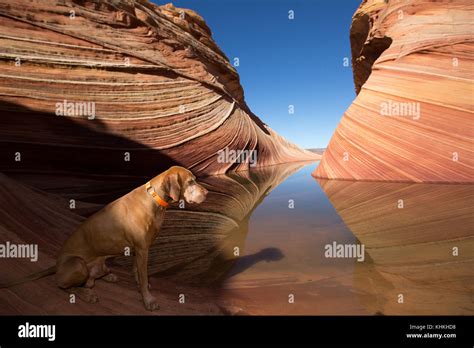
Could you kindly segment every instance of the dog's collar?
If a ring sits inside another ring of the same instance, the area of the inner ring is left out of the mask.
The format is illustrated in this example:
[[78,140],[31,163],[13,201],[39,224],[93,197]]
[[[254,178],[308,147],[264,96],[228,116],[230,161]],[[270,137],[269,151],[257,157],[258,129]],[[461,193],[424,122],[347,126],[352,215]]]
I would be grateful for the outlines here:
[[165,208],[168,207],[169,203],[167,202],[159,196],[151,185],[150,181],[149,183],[148,181],[146,184],[146,189],[147,193],[151,195],[157,204]]

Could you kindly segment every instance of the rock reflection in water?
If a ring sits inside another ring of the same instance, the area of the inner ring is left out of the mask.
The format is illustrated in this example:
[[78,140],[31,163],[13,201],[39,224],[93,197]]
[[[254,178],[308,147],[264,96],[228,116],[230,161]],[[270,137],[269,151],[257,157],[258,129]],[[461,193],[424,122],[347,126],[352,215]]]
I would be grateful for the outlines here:
[[[170,209],[160,235],[150,250],[150,274],[152,278],[166,279],[178,285],[190,285],[203,289],[211,301],[230,313],[269,314],[408,314],[473,314],[473,288],[474,238],[473,185],[436,185],[318,180],[320,186],[309,175],[311,170],[305,163],[270,167],[254,171],[200,179],[211,192],[203,205],[187,205],[184,210],[176,206]],[[362,243],[365,247],[365,261],[357,262],[355,258],[337,259],[324,258],[324,246],[334,242],[341,244]],[[289,198],[296,199],[296,208],[292,211],[286,206]],[[297,300],[293,305],[288,305],[288,294],[294,294]],[[116,262],[130,265],[130,258],[123,258]],[[264,198],[279,185],[269,198]],[[399,295],[403,295],[403,303],[399,303]]]
[[[249,219],[252,213],[270,191],[281,183],[289,176],[307,164],[299,162],[282,166],[272,166],[255,170],[201,178],[198,179],[209,191],[206,201],[199,205],[186,204],[183,209],[176,205],[168,209],[165,221],[157,239],[150,249],[149,258],[149,276],[166,278],[178,284],[194,285],[202,287],[217,287],[228,277],[243,271],[262,261],[277,261],[285,256],[278,248],[273,248],[270,241],[269,246],[253,254],[239,257],[244,254],[245,242],[249,228]],[[131,266],[131,258],[123,257],[114,261],[120,264]],[[233,267],[238,258],[239,264]]]
[[[474,185],[462,185],[413,184],[317,180],[344,222],[361,243],[365,245],[366,261],[362,263],[355,263],[354,278],[354,287],[364,307],[371,313],[396,314],[473,314],[474,310],[473,296],[474,284]],[[403,303],[399,303],[400,295],[403,295]]]

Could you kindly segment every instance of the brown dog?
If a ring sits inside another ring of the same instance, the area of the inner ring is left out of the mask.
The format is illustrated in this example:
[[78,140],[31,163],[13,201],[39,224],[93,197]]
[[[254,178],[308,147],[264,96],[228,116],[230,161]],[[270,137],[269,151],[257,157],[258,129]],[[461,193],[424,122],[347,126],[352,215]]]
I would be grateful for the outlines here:
[[[117,277],[111,273],[105,264],[106,259],[113,256],[123,255],[128,251],[133,251],[135,255],[134,264],[134,273],[141,292],[144,304],[146,309],[152,311],[159,308],[155,299],[149,291],[148,276],[148,255],[149,247],[158,235],[168,203],[178,201],[183,197],[187,203],[201,203],[206,198],[207,190],[196,182],[195,176],[188,170],[182,167],[174,166],[154,178],[146,184],[139,187],[111,203],[84,221],[66,242],[61,251],[55,267],[30,276],[25,280],[32,280],[56,272],[56,282],[59,287],[77,295],[88,302],[97,302],[97,297],[92,288],[96,279],[100,278],[110,282],[116,281]],[[6,285],[10,286],[26,281],[24,280]]]

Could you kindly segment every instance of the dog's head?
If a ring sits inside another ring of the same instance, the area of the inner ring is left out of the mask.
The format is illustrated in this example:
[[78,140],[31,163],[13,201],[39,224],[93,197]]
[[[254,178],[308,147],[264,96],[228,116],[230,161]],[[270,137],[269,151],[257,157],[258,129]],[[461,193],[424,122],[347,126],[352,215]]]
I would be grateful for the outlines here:
[[191,171],[179,166],[173,166],[164,173],[163,183],[164,189],[169,197],[175,202],[179,201],[183,197],[187,203],[202,203],[207,196],[208,190],[196,182],[196,178]]

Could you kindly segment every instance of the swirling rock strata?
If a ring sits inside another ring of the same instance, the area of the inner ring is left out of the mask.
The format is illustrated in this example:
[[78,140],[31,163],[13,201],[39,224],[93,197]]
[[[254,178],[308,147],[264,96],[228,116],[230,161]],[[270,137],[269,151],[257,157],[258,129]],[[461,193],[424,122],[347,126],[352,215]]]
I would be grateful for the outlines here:
[[465,0],[428,2],[417,0],[398,1],[364,0],[354,15],[350,33],[352,54],[352,64],[357,97],[342,118],[314,175],[321,178],[359,180],[422,182],[474,182],[474,165],[472,116],[473,116],[474,37],[472,33],[472,18],[474,11],[473,1]]
[[[245,103],[243,91],[236,71],[211,37],[211,32],[202,18],[193,11],[175,8],[171,5],[157,6],[145,0],[127,1],[11,0],[0,3],[0,119],[1,171],[20,173],[69,173],[129,175],[154,175],[173,164],[185,165],[197,174],[212,174],[249,168],[249,164],[236,161],[217,162],[217,152],[222,149],[239,150],[256,150],[258,155],[257,166],[265,166],[283,162],[316,159],[315,155],[299,148],[276,134],[251,112]],[[21,161],[14,161],[17,152],[22,156]]]

